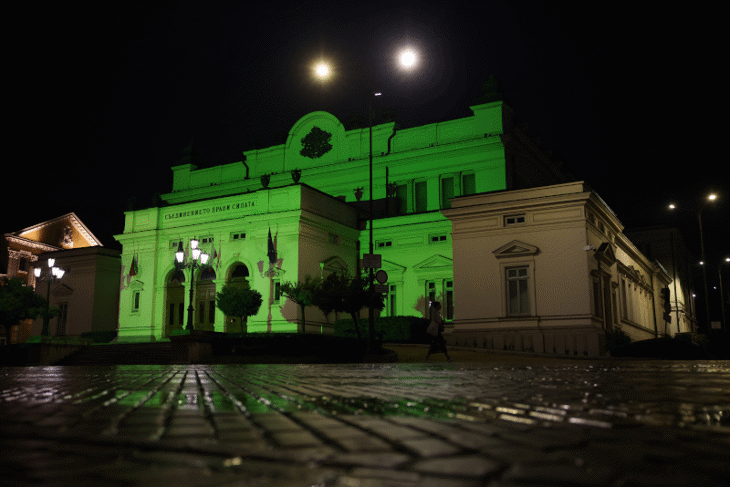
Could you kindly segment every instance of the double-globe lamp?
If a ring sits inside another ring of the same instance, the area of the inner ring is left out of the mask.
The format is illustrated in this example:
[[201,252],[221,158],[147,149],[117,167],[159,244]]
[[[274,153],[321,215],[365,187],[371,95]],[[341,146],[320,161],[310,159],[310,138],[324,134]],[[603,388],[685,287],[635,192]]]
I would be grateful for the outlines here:
[[186,329],[192,331],[194,327],[193,322],[194,310],[193,301],[195,285],[194,280],[195,269],[207,266],[209,255],[201,250],[197,239],[190,239],[191,258],[188,262],[185,258],[185,253],[182,247],[182,242],[179,242],[178,249],[175,253],[176,264],[180,268],[190,268],[190,279],[189,302]]
[[65,270],[59,267],[55,266],[55,259],[50,257],[47,261],[48,269],[49,274],[42,278],[41,279],[42,269],[39,267],[34,267],[34,274],[37,280],[46,280],[47,282],[46,309],[43,318],[43,326],[41,334],[43,336],[49,336],[50,334],[49,324],[50,314],[50,291],[51,283],[55,282],[61,279],[65,273]]
[[[373,64],[370,68],[369,76],[371,85],[369,86],[370,92],[368,98],[368,117],[369,139],[369,192],[370,196],[369,201],[369,254],[374,254],[373,233],[373,165],[372,132],[373,120],[372,97],[381,95],[381,93],[374,90],[372,83],[375,68]],[[403,69],[410,70],[416,67],[418,63],[418,54],[416,50],[410,47],[405,47],[399,51],[397,57],[399,66]],[[321,81],[327,81],[333,76],[333,70],[331,66],[323,60],[313,66],[314,77]],[[369,348],[372,348],[374,343],[374,314],[371,304],[369,307]],[[371,294],[373,290],[373,268],[369,266],[369,280]]]

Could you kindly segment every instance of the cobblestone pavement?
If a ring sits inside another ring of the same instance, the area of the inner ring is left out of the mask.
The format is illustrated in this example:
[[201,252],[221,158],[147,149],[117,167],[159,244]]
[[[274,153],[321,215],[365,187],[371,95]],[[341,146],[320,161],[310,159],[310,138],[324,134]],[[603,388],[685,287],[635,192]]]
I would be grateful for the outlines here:
[[0,368],[0,475],[4,485],[305,486],[326,487],[433,486],[443,487],[572,486],[728,486],[730,466],[730,362],[615,361],[541,365],[487,364],[278,365],[39,367]]

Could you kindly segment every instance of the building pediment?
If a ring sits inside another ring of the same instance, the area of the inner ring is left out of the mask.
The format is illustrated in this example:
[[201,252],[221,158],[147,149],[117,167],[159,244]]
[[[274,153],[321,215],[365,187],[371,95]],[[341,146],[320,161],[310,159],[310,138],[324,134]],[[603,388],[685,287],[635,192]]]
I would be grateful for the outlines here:
[[449,268],[453,267],[453,260],[440,254],[436,254],[415,265],[414,268],[416,271],[423,270],[431,270],[436,269]]
[[26,240],[55,247],[57,249],[65,249],[80,248],[94,246],[101,246],[101,243],[81,221],[73,212],[72,212],[50,220],[43,222],[10,234]]
[[133,279],[129,284],[129,288],[131,289],[138,290],[142,290],[144,286],[143,282],[137,279]]
[[72,295],[75,291],[70,287],[64,284],[58,284],[60,285],[56,286],[52,293],[54,297],[58,298],[61,297],[66,297]]
[[539,248],[535,246],[516,240],[514,240],[493,251],[496,258],[518,257],[536,255],[539,253]]
[[611,266],[616,262],[616,256],[612,246],[607,242],[603,242],[596,251],[595,254],[596,259],[602,263]]
[[329,274],[331,273],[335,273],[343,275],[347,275],[348,271],[348,267],[345,261],[341,258],[337,256],[333,256],[321,262],[320,265],[323,271]]

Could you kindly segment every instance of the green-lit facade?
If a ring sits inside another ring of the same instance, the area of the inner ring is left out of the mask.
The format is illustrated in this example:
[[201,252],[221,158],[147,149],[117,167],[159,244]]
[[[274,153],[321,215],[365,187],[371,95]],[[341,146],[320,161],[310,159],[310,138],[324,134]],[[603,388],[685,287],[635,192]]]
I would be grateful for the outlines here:
[[[228,282],[243,282],[262,293],[265,302],[256,316],[248,318],[248,332],[291,332],[301,327],[300,309],[277,292],[279,283],[338,271],[359,272],[369,247],[368,209],[369,191],[369,129],[347,130],[337,118],[327,112],[313,112],[302,117],[291,129],[285,144],[244,152],[243,161],[203,169],[189,163],[173,167],[172,191],[162,196],[162,206],[126,212],[124,232],[115,238],[123,245],[119,324],[119,341],[159,340],[186,326],[189,301],[190,270],[176,271],[173,258],[180,241],[185,247],[191,238],[199,239],[202,250],[212,255],[210,268],[195,270],[194,328],[236,332],[242,326],[214,307],[215,292]],[[375,253],[382,255],[382,268],[388,273],[386,306],[382,315],[425,315],[429,298],[442,301],[448,322],[459,312],[454,297],[451,233],[451,222],[439,211],[450,206],[451,197],[556,183],[566,180],[559,170],[515,122],[510,108],[501,101],[471,107],[473,115],[465,118],[399,130],[393,122],[372,127],[374,223],[373,236]],[[324,317],[313,307],[306,312],[307,332],[330,333],[335,316]],[[275,264],[269,264],[269,232],[276,251]]]

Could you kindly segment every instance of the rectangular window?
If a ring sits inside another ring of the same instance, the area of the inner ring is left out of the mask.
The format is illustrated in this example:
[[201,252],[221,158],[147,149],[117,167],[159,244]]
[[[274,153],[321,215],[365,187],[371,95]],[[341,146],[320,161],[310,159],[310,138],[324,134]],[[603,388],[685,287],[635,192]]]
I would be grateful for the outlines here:
[[429,242],[432,243],[446,242],[447,240],[447,235],[432,235],[430,236],[429,237]]
[[423,212],[427,211],[428,205],[427,189],[427,185],[426,181],[420,181],[414,183],[414,202],[415,212]]
[[178,324],[181,325],[183,324],[184,308],[184,303],[179,303],[178,306]]
[[175,322],[174,321],[175,303],[170,303],[169,308],[169,313],[168,322],[169,326],[173,326]]
[[530,315],[529,285],[528,270],[526,265],[521,267],[512,267],[506,268],[507,311],[508,316],[521,316]]
[[451,203],[450,201],[454,196],[454,177],[445,177],[441,179],[441,208],[445,209],[451,207]]
[[332,244],[338,245],[340,240],[339,239],[339,235],[331,233],[329,233],[328,236],[328,241],[331,245]]
[[462,195],[471,195],[476,193],[475,174],[471,173],[472,174],[462,174]]
[[273,299],[273,303],[276,304],[280,302],[281,294],[280,288],[281,284],[279,280],[274,280],[273,283],[273,292],[274,294]]
[[141,292],[136,290],[133,294],[132,299],[132,312],[138,312],[140,308],[140,300]]
[[444,318],[444,319],[448,321],[452,321],[454,316],[453,285],[453,281],[448,280],[444,282],[445,292]]
[[523,214],[521,215],[517,215],[505,216],[504,220],[505,226],[523,224],[525,223],[525,215]]
[[393,246],[392,245],[392,241],[390,240],[386,240],[388,241],[379,241],[375,243],[376,248],[385,248]]
[[204,323],[205,315],[205,301],[200,301],[199,304],[199,324],[203,324]]
[[214,243],[214,237],[205,237],[200,240],[201,245],[202,244]]
[[215,300],[210,300],[208,304],[208,323],[213,324],[214,324],[215,320]]
[[383,309],[383,316],[397,316],[396,284],[388,284],[388,291],[385,297],[385,305]]
[[425,316],[430,318],[430,309],[431,305],[436,299],[436,281],[426,281],[426,311]]
[[406,184],[398,184],[396,187],[396,197],[398,201],[398,208],[399,214],[404,215],[408,213],[408,193],[407,188],[408,188]]
[[246,233],[244,232],[239,232],[231,234],[231,239],[235,241],[236,240],[244,240],[246,237]]

